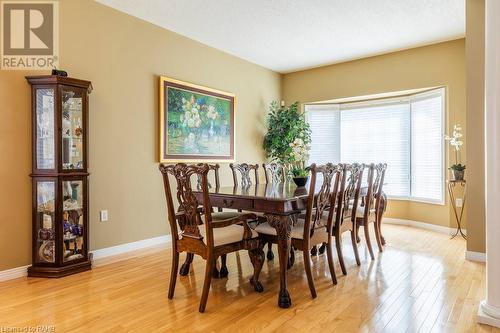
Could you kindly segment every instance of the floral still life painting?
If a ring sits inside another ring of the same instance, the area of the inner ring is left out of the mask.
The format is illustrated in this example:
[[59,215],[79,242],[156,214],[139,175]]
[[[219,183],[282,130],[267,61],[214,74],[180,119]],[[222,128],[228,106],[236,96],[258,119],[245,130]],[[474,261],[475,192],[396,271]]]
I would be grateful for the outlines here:
[[160,162],[176,162],[180,161],[191,162],[199,162],[214,161],[227,162],[234,161],[234,107],[235,98],[233,94],[195,85],[161,76],[160,81]]

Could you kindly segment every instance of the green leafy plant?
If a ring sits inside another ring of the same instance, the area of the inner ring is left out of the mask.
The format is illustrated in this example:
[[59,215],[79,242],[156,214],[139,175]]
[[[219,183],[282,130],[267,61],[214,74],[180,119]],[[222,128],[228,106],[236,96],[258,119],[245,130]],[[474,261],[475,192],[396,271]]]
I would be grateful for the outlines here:
[[310,171],[309,167],[299,166],[294,166],[296,165],[292,166],[291,170],[293,177],[304,177],[304,178],[309,176],[309,171]]
[[276,100],[270,104],[267,122],[268,131],[264,138],[263,146],[266,152],[267,157],[272,160],[287,166],[295,177],[307,177],[309,172],[305,165],[308,158],[311,140],[311,131],[308,123],[306,122],[304,114],[299,109],[299,103],[295,102],[289,106],[280,105]]
[[466,168],[466,166],[459,163],[458,164],[454,164],[449,167],[449,169],[455,170],[458,171],[464,171]]

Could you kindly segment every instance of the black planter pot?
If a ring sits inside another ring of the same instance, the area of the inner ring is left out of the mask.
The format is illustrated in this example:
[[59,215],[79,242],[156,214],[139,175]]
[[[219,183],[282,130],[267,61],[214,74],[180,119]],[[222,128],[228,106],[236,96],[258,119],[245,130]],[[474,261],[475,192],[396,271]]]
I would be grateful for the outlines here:
[[295,184],[299,187],[304,187],[306,184],[308,180],[308,177],[293,177],[293,180]]
[[462,181],[464,180],[464,176],[465,170],[458,170],[452,169],[452,179],[455,181]]

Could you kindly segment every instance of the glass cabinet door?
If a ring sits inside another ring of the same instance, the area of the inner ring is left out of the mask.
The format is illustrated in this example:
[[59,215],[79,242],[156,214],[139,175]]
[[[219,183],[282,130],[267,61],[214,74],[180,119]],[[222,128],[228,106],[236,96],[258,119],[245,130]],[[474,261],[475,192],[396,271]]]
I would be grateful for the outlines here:
[[63,226],[62,230],[63,234],[63,261],[65,262],[83,258],[84,248],[84,226],[84,182],[81,180],[63,180],[62,185],[63,211],[62,222]]
[[55,114],[54,105],[54,89],[50,88],[36,89],[36,169],[55,169],[55,148],[54,123],[55,119],[54,112]]
[[87,135],[83,131],[84,126],[83,125],[83,91],[75,89],[74,90],[69,87],[64,87],[61,89],[62,109],[62,138],[61,142],[62,156],[62,167],[64,170],[79,169],[84,169],[84,135]]
[[36,198],[37,202],[36,215],[36,239],[35,258],[37,262],[46,263],[54,263],[55,261],[55,210],[55,181],[36,181]]

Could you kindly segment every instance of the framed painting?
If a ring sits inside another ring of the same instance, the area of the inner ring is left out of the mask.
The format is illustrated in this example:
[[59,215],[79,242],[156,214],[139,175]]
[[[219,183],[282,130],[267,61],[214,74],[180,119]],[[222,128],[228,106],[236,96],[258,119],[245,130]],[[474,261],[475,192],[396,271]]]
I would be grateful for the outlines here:
[[160,149],[160,162],[234,162],[235,135],[235,95],[230,93],[217,90],[165,77],[160,77],[160,121],[160,140],[159,145]]

